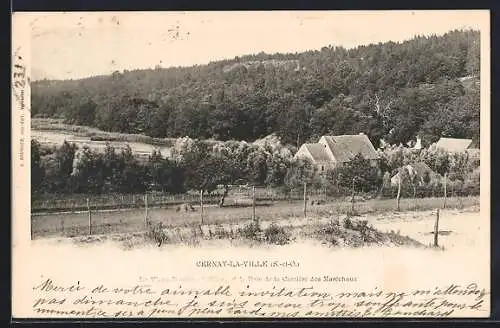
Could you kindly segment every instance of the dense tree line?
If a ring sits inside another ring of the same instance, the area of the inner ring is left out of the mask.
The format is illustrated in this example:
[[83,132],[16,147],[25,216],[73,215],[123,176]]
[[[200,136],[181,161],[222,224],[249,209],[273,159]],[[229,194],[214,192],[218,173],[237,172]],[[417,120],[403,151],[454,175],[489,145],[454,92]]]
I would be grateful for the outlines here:
[[144,134],[155,137],[189,137],[201,139],[212,138],[219,140],[242,140],[251,141],[273,133],[277,134],[284,144],[299,145],[325,134],[335,135],[365,133],[377,147],[380,137],[392,144],[405,143],[420,134],[425,145],[435,141],[441,136],[473,138],[478,143],[479,129],[479,87],[477,83],[479,75],[479,31],[450,31],[442,36],[419,36],[401,43],[387,42],[348,49],[330,46],[318,50],[292,54],[258,54],[191,67],[116,72],[109,76],[101,76],[69,81],[40,81],[32,83],[32,116],[63,118],[67,123],[92,126],[108,131]]
[[[404,189],[426,191],[440,191],[445,174],[451,189],[466,194],[477,194],[479,190],[479,153],[448,153],[431,148],[418,151],[403,147],[392,147],[380,152],[380,161],[376,167],[359,155],[350,162],[323,173],[319,172],[309,160],[293,158],[294,150],[279,143],[266,142],[259,144],[233,141],[210,143],[185,137],[177,139],[171,156],[167,159],[155,150],[145,161],[135,157],[129,147],[119,151],[108,145],[104,152],[97,152],[85,147],[81,149],[65,141],[60,147],[51,148],[43,147],[34,139],[31,143],[31,173],[33,198],[42,193],[135,193],[158,191],[170,193],[181,193],[191,190],[210,192],[221,186],[228,187],[235,184],[246,184],[271,187],[285,191],[302,188],[305,181],[312,189],[322,189],[333,195],[350,195],[352,191],[389,196],[394,189],[389,179],[400,171]],[[420,179],[404,168],[407,164],[424,163],[436,174]]]

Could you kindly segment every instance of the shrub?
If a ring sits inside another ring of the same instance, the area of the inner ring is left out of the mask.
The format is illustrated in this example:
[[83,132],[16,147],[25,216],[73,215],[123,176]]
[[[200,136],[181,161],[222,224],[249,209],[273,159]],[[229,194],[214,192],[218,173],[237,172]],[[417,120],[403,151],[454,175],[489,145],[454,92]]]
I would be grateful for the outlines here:
[[164,243],[168,241],[168,237],[164,231],[162,222],[160,222],[156,225],[155,225],[150,221],[147,222],[148,228],[147,237],[151,240],[152,240],[160,246]]
[[349,218],[351,217],[346,217],[343,222],[343,227],[346,229],[353,229],[353,224],[351,219]]
[[326,233],[327,234],[338,234],[340,231],[340,223],[338,219],[335,220],[333,219],[324,227],[322,232]]
[[325,235],[327,241],[336,246],[340,244],[339,243],[338,238],[342,238],[344,237],[344,233],[342,231],[340,227],[340,223],[338,219],[332,219],[328,224],[321,229],[320,233],[321,235]]
[[359,231],[363,240],[364,241],[368,241],[369,237],[370,227],[368,227],[368,221],[366,220],[359,220],[361,221],[356,221],[354,225],[353,223],[353,230]]
[[268,243],[280,245],[283,245],[289,243],[290,239],[290,235],[286,232],[284,228],[279,226],[274,223],[271,223],[269,227],[265,229],[264,233],[265,239]]
[[248,239],[258,240],[259,239],[259,235],[262,231],[258,223],[256,222],[251,222],[247,224],[242,228],[238,228],[237,231],[243,238]]
[[223,226],[220,224],[216,224],[214,230],[213,234],[215,238],[222,239],[229,238],[230,236],[229,232],[225,230]]

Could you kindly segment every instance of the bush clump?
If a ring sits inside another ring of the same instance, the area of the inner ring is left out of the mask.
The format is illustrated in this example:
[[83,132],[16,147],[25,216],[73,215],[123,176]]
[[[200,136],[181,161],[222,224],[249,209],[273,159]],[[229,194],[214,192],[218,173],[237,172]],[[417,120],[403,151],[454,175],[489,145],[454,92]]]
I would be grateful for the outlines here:
[[239,234],[244,238],[246,239],[259,240],[259,237],[262,231],[258,222],[250,222],[243,227],[237,229],[238,234]]
[[289,243],[290,239],[290,235],[286,232],[284,228],[279,226],[274,223],[271,223],[268,228],[264,229],[264,234],[265,240],[269,243],[273,244],[282,245]]
[[343,225],[344,229],[353,229],[353,223],[350,217],[349,216],[347,217],[343,220]]
[[166,233],[164,232],[164,228],[162,222],[160,222],[156,225],[154,224],[150,221],[147,222],[148,227],[147,234],[146,236],[151,240],[155,242],[158,246],[159,247],[164,243],[168,241],[168,237]]

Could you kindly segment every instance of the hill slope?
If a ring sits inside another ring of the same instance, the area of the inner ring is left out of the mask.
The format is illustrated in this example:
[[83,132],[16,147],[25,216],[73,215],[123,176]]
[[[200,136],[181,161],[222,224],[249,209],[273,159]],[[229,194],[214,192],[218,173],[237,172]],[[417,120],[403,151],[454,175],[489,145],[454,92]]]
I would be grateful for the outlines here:
[[66,123],[92,126],[106,131],[144,134],[154,137],[181,137],[253,140],[275,132],[285,143],[298,144],[311,140],[315,141],[322,134],[356,134],[364,131],[377,146],[380,137],[391,143],[405,143],[419,134],[425,143],[433,142],[442,135],[479,139],[479,87],[477,82],[479,74],[479,31],[463,31],[452,31],[442,36],[418,37],[402,43],[389,42],[357,47],[349,50],[339,47],[325,47],[320,50],[291,54],[259,54],[192,67],[127,71],[79,80],[63,81],[39,81],[32,83],[32,116],[38,117],[64,118]]

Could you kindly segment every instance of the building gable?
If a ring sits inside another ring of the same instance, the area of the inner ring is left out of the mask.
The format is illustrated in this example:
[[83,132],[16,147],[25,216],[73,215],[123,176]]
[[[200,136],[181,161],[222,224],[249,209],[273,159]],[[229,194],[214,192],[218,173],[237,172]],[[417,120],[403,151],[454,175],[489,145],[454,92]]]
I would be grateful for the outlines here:
[[438,142],[436,144],[436,148],[444,150],[450,152],[463,152],[467,150],[471,145],[473,140],[469,139],[447,138],[440,138]]
[[325,145],[330,158],[338,162],[347,162],[353,159],[356,155],[361,154],[365,159],[374,160],[379,159],[379,156],[372,144],[366,135],[361,134],[359,135],[326,136],[320,137],[319,143]]
[[317,144],[303,144],[300,148],[296,155],[296,157],[306,157],[310,159],[315,163],[317,164],[322,163],[326,163],[330,162],[330,159],[326,151],[326,148],[322,145],[315,143]]

